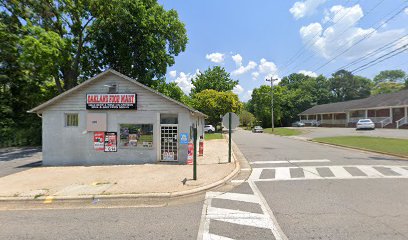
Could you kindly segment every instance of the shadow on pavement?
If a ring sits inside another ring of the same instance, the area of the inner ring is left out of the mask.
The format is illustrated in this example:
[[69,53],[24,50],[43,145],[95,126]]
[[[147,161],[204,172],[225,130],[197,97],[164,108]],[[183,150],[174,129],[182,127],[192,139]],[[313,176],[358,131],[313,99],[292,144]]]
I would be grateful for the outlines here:
[[18,168],[28,168],[41,167],[42,165],[42,161],[38,161],[34,162],[27,164],[22,165],[17,167]]
[[16,160],[16,159],[32,157],[35,154],[39,152],[41,152],[41,148],[28,148],[24,149],[16,149],[0,151],[0,161],[7,161]]

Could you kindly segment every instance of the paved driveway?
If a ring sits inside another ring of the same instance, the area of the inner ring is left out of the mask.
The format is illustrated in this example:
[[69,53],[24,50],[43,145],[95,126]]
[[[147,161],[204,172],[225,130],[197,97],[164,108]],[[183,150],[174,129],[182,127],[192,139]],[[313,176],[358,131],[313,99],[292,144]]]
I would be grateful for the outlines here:
[[36,166],[40,166],[42,158],[42,153],[40,148],[10,148],[6,149],[0,149],[0,178],[17,172],[23,171]]
[[378,137],[395,138],[399,138],[408,139],[408,129],[385,129],[365,130],[361,130],[357,131],[353,128],[336,128],[314,127],[306,127],[300,129],[304,131],[304,134],[300,135],[301,137],[310,138],[310,139],[315,138],[323,137],[346,136],[363,136]]

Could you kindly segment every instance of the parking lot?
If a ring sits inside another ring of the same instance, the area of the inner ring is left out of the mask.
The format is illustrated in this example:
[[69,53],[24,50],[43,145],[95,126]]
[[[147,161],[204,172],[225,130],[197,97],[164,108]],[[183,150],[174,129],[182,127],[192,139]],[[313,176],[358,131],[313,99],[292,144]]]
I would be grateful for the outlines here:
[[355,128],[337,128],[315,127],[305,127],[301,128],[293,128],[295,129],[299,129],[305,132],[299,136],[304,137],[310,139],[324,137],[347,136],[363,136],[376,137],[397,138],[408,139],[408,130],[400,129],[385,129],[365,130],[360,130],[356,131]]

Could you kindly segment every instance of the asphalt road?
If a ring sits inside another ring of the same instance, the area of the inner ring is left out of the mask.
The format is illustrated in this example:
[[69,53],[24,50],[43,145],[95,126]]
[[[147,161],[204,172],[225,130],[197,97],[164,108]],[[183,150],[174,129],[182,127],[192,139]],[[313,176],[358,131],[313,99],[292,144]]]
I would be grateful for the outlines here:
[[[373,178],[365,177],[370,175],[371,166],[408,166],[408,160],[404,160],[393,157],[331,147],[308,142],[265,134],[256,134],[246,131],[239,131],[234,135],[234,140],[249,161],[259,163],[252,164],[253,170],[252,174],[258,172],[255,182],[274,214],[280,227],[289,239],[408,239],[408,178],[400,178],[399,175],[385,167],[376,167],[371,173]],[[400,167],[397,171],[408,173],[408,167]],[[288,160],[307,160],[303,162],[296,161],[281,163]],[[330,166],[336,176],[342,177],[335,177],[329,172]],[[370,174],[363,174],[361,170],[368,172]]]
[[236,181],[206,194],[163,203],[151,201],[142,203],[124,199],[120,201],[80,202],[74,203],[56,202],[51,204],[21,205],[0,206],[0,239],[224,239],[275,239],[314,239],[408,239],[408,161],[393,157],[336,148],[308,142],[265,134],[256,134],[246,131],[238,131],[233,134],[233,139],[250,162],[253,169],[249,180],[245,182]]

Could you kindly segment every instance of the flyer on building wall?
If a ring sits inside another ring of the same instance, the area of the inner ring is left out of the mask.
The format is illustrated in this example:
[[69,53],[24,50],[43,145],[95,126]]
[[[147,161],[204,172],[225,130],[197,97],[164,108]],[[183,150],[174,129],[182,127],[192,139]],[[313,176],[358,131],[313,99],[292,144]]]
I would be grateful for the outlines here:
[[115,132],[105,132],[105,138],[104,151],[107,152],[117,152],[117,133]]
[[98,151],[104,151],[104,137],[105,133],[103,132],[94,132],[94,149]]

